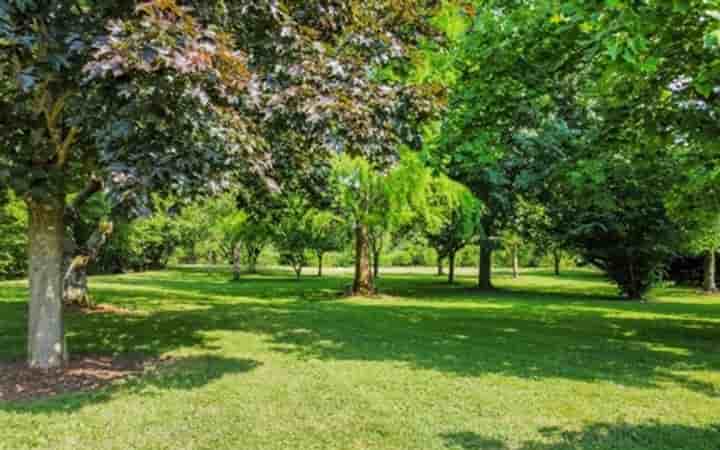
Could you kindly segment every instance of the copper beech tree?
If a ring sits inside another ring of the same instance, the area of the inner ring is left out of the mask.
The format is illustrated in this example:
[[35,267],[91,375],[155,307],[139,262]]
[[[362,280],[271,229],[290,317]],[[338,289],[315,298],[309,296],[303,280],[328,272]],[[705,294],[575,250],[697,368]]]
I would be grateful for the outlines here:
[[381,166],[393,163],[400,143],[419,144],[416,124],[433,111],[433,87],[407,83],[412,49],[424,42],[433,43],[428,18],[439,2],[429,0],[313,1],[248,0],[226,1],[158,0],[142,2],[128,0],[64,2],[47,0],[0,0],[0,108],[2,181],[26,201],[30,215],[30,293],[29,362],[32,367],[59,367],[67,356],[62,323],[63,272],[80,273],[79,292],[83,296],[82,272],[111,231],[110,221],[104,219],[88,243],[76,243],[69,259],[64,257],[67,225],[80,213],[83,202],[100,192],[108,196],[116,212],[133,215],[143,210],[151,192],[171,192],[185,196],[228,184],[232,173],[266,175],[273,161],[290,160],[309,170],[339,151],[364,156]]
[[[47,368],[61,366],[68,357],[62,317],[64,262],[67,228],[87,199],[102,191],[111,198],[114,205],[128,212],[142,208],[149,191],[173,191],[186,194],[208,186],[208,180],[218,180],[227,167],[247,160],[260,161],[245,119],[236,105],[249,79],[246,56],[237,51],[231,37],[219,28],[199,23],[188,11],[170,0],[141,3],[126,1],[75,2],[8,0],[0,2],[0,180],[25,200],[29,214],[29,249],[30,281],[28,359],[30,367]],[[84,265],[112,227],[102,222],[83,253],[73,258],[71,265]]]

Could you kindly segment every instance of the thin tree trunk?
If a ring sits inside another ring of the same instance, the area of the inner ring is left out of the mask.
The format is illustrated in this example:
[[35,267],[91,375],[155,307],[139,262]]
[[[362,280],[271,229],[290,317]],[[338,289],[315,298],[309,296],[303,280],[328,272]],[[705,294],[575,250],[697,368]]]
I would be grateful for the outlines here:
[[380,251],[373,251],[373,275],[375,279],[379,278],[380,260]]
[[455,261],[456,253],[454,252],[450,252],[448,256],[448,281],[450,284],[454,283],[455,279]]
[[241,269],[241,249],[239,243],[233,247],[232,253],[233,273],[233,281],[240,281]]
[[352,295],[370,295],[374,293],[373,273],[371,269],[370,261],[369,240],[368,226],[364,225],[357,225],[355,231],[356,235],[355,240],[356,249],[355,254],[355,272]]
[[518,279],[520,275],[519,270],[519,264],[518,247],[514,245],[513,245],[511,250],[512,254],[512,274],[514,279]]
[[437,275],[440,276],[444,275],[443,258],[439,256],[438,255],[437,262],[438,266],[436,267],[438,268]]
[[704,266],[704,273],[703,290],[706,292],[717,292],[716,277],[716,253],[715,249],[710,249],[707,253],[705,257]]
[[321,253],[317,255],[318,259],[318,271],[317,275],[318,277],[322,277],[323,273],[323,254]]
[[479,272],[478,284],[481,289],[492,289],[493,287],[491,278],[492,274],[492,259],[493,251],[489,244],[481,247],[480,251]]
[[561,264],[561,258],[562,256],[559,250],[553,250],[554,266],[554,270],[555,276],[560,276]]
[[259,255],[261,251],[255,248],[251,248],[248,252],[248,272],[251,274],[257,274],[257,262]]
[[63,314],[63,257],[65,226],[64,220],[65,210],[64,198],[59,195],[54,198],[42,202],[28,199],[29,223],[29,263],[30,293],[28,339],[28,362],[30,367],[44,369],[61,367],[67,359],[67,348],[64,333]]

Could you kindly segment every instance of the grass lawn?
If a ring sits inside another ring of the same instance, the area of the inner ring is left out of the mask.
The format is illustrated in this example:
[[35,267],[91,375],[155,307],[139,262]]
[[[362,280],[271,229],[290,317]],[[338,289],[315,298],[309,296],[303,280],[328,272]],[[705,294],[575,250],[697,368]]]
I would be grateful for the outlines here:
[[[337,273],[322,279],[309,276],[296,283],[288,272],[246,278],[234,284],[223,270],[181,268],[170,271],[94,278],[90,286],[98,301],[131,310],[132,314],[71,314],[66,321],[70,348],[75,353],[137,353],[174,356],[178,363],[158,374],[90,393],[77,393],[35,402],[0,402],[0,449],[46,448],[55,450],[106,449],[581,449],[720,449],[720,297],[705,297],[684,289],[657,289],[648,303],[627,303],[615,300],[615,289],[593,273],[579,271],[556,278],[545,272],[532,272],[515,281],[502,274],[497,278],[498,292],[474,291],[470,271],[452,288],[428,273],[390,273],[381,280],[382,299],[340,299],[336,294],[349,280],[347,273]],[[0,283],[0,360],[24,357],[26,286],[19,282]]]

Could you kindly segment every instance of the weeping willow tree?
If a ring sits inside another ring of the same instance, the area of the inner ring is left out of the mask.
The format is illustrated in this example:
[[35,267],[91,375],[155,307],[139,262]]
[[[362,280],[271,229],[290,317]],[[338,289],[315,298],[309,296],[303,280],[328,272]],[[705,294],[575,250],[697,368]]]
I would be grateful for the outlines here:
[[[390,231],[419,221],[423,222],[428,229],[439,230],[445,225],[447,219],[444,213],[446,207],[454,207],[461,204],[464,198],[462,186],[449,180],[444,181],[443,200],[437,201],[438,180],[417,153],[403,152],[399,161],[393,166],[383,169],[376,166],[363,157],[340,156],[334,161],[332,173],[332,184],[335,194],[336,208],[349,219],[354,230],[355,240],[355,271],[352,291],[353,295],[369,295],[375,293],[375,275],[371,262],[372,236],[379,236]],[[443,208],[437,207],[440,203],[444,204]],[[376,262],[379,255],[375,255]]]

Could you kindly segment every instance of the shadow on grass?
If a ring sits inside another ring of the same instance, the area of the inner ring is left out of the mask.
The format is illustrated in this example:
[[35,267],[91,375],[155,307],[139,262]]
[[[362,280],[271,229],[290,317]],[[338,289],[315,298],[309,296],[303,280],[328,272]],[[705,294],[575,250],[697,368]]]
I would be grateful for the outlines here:
[[712,425],[705,427],[695,427],[684,425],[652,422],[638,425],[621,423],[594,423],[579,431],[564,431],[554,427],[540,430],[544,438],[542,442],[530,441],[518,445],[510,445],[498,439],[486,437],[473,432],[458,432],[441,435],[448,449],[455,450],[508,450],[512,449],[523,450],[590,450],[611,449],[634,450],[664,450],[668,449],[707,450],[716,450],[720,444],[720,425]]
[[[71,316],[68,321],[68,335],[72,352],[104,354],[140,353],[154,357],[179,349],[219,350],[223,344],[221,332],[242,332],[262,335],[272,350],[295,358],[340,361],[400,362],[417,369],[439,371],[463,377],[499,374],[529,379],[554,378],[588,382],[608,382],[632,387],[655,388],[670,383],[707,396],[720,396],[717,386],[693,375],[693,371],[720,371],[720,356],[715,348],[720,339],[720,309],[711,305],[663,304],[619,304],[615,301],[579,300],[576,295],[518,290],[468,294],[466,287],[438,286],[434,294],[420,293],[433,283],[426,278],[383,278],[385,286],[403,297],[373,300],[314,301],[328,298],[348,281],[345,277],[305,278],[300,283],[270,278],[238,283],[228,282],[221,273],[203,282],[199,276],[174,281],[168,273],[126,278],[104,278],[92,290],[99,300],[137,308],[138,314]],[[0,356],[19,357],[24,353],[24,308],[14,301],[0,301],[0,316],[4,321],[2,339],[9,347],[0,349]],[[307,296],[298,295],[298,285],[302,285]],[[443,300],[458,300],[444,306]]]
[[176,359],[167,364],[162,364],[148,373],[131,377],[106,387],[93,391],[66,393],[53,398],[14,402],[0,402],[0,411],[33,414],[58,413],[69,413],[89,405],[108,401],[119,395],[131,395],[154,396],[161,395],[163,391],[178,390],[191,390],[203,387],[221,378],[227,374],[236,374],[248,372],[262,364],[255,360],[228,358],[211,355],[203,355]]

